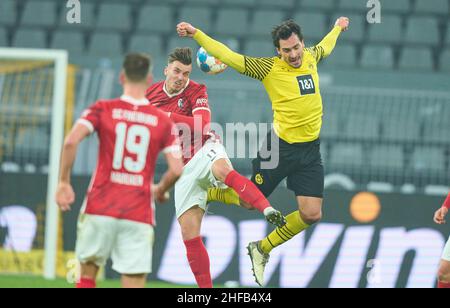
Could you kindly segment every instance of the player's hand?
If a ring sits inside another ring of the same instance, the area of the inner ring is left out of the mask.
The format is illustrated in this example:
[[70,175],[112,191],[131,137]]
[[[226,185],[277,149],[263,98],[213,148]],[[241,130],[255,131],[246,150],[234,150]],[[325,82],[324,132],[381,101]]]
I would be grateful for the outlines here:
[[158,185],[153,185],[152,187],[154,198],[159,204],[165,203],[170,199],[170,195],[169,192],[165,191],[162,191],[160,186]]
[[64,183],[62,182],[58,184],[56,195],[56,202],[58,205],[61,211],[65,212],[71,210],[71,206],[75,201],[75,194],[72,187],[69,183]]
[[338,18],[335,24],[335,26],[340,26],[343,32],[347,31],[349,27],[350,21],[348,17],[342,17]]
[[195,34],[197,31],[197,29],[190,24],[185,22],[182,22],[177,25],[177,32],[180,37],[188,37],[192,38]]
[[441,225],[446,223],[445,218],[448,213],[448,209],[444,207],[443,207],[436,211],[434,218],[435,223],[439,224]]

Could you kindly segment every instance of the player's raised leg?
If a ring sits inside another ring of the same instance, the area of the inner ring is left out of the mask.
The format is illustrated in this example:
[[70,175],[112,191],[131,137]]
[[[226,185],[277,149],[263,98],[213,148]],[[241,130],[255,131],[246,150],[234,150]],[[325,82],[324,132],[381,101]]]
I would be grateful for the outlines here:
[[299,196],[297,199],[299,210],[293,212],[286,217],[287,222],[282,228],[277,228],[261,241],[250,243],[247,248],[252,264],[252,268],[256,281],[260,286],[264,286],[264,275],[265,267],[269,259],[269,255],[272,250],[290,240],[295,236],[307,229],[312,225],[320,221],[322,214],[322,198],[306,197]]
[[236,172],[228,161],[227,159],[219,159],[212,165],[212,172],[216,179],[225,184],[234,190],[244,202],[249,204],[254,208],[263,213],[267,221],[276,226],[281,227],[286,224],[286,220],[280,212],[272,207],[267,199],[255,185],[250,180]]
[[201,225],[205,211],[198,206],[194,206],[181,215],[178,220],[180,225],[183,239],[186,249],[187,257],[188,261],[197,283],[200,288],[212,288],[213,286],[210,271],[210,261],[208,253],[200,235]]

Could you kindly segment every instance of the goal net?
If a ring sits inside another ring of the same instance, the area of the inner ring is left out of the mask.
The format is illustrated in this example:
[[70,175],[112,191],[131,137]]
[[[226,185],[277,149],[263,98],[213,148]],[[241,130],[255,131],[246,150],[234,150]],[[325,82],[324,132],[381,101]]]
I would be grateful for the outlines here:
[[5,48],[0,48],[0,255],[0,273],[25,273],[42,274],[47,278],[54,278],[56,274],[59,212],[54,200],[58,177],[59,158],[65,130],[67,71],[67,51]]

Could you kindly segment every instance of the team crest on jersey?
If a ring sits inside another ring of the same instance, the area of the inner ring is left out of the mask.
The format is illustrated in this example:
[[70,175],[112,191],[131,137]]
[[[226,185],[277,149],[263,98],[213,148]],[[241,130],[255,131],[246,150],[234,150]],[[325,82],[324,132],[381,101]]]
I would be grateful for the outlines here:
[[313,63],[310,63],[309,65],[309,69],[311,70],[315,70],[313,69],[315,68]]
[[183,108],[184,104],[184,103],[183,99],[179,99],[178,102],[178,106],[181,110]]
[[262,175],[261,174],[257,174],[255,177],[255,180],[258,185],[262,185],[264,183],[264,179]]

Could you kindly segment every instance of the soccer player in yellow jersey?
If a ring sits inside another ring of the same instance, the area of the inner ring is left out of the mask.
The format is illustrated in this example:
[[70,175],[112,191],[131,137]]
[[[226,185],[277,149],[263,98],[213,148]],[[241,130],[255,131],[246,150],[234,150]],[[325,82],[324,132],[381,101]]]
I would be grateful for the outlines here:
[[[263,240],[251,243],[247,246],[251,260],[256,281],[259,285],[264,286],[264,270],[272,249],[286,242],[318,221],[322,218],[322,205],[324,185],[324,173],[320,151],[320,142],[319,138],[322,122],[323,110],[317,68],[318,63],[330,54],[334,48],[340,33],[347,30],[349,26],[349,18],[340,17],[329,34],[316,46],[305,48],[304,39],[300,26],[290,19],[273,28],[272,39],[278,53],[278,57],[256,58],[235,53],[222,43],[217,41],[185,21],[177,25],[177,31],[180,37],[191,37],[209,53],[240,73],[258,80],[262,82],[270,98],[274,115],[274,133],[269,134],[267,144],[279,144],[279,151],[271,150],[271,155],[279,155],[279,162],[276,168],[265,169],[263,163],[269,161],[260,153],[253,163],[253,173],[252,180],[265,196],[269,196],[283,179],[287,178],[288,188],[296,193],[298,209],[287,216],[287,222],[285,226],[276,229]],[[209,201],[217,201],[245,206],[234,191],[229,190],[213,190],[209,192]],[[271,138],[276,138],[278,142],[272,142]]]

